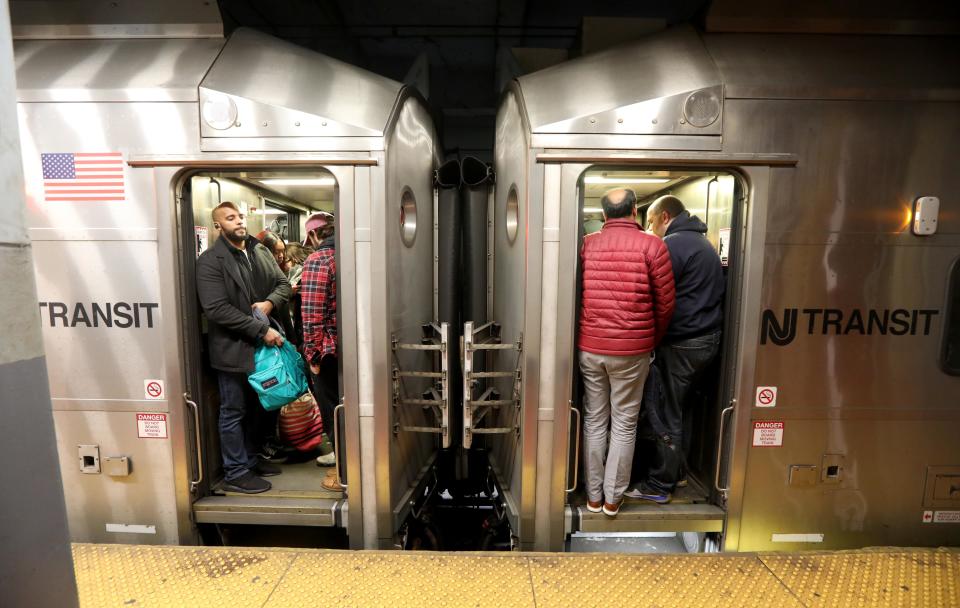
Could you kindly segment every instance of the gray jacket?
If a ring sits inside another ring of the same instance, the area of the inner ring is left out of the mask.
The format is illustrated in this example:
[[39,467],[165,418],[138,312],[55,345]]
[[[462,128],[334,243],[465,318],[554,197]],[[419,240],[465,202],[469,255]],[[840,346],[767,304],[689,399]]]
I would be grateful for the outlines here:
[[280,310],[292,295],[290,285],[269,251],[253,237],[247,237],[247,251],[252,253],[251,262],[266,280],[261,290],[266,293],[252,293],[243,280],[240,269],[229,244],[222,236],[197,259],[197,293],[209,325],[209,347],[211,366],[217,370],[248,373],[254,369],[254,353],[257,343],[266,333],[269,325],[253,317],[252,305],[259,301],[271,301],[275,310]]

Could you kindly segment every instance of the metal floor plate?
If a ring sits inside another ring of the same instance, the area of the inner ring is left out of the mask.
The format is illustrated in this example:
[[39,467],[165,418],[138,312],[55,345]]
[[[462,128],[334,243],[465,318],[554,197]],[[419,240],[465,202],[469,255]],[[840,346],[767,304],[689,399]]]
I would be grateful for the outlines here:
[[75,544],[73,553],[82,607],[227,606],[231,608],[297,606],[325,608],[338,606],[445,607],[535,607],[539,608],[600,606],[715,607],[790,607],[960,606],[960,553],[951,550],[893,549],[785,554],[637,555],[608,554],[422,553],[106,545]]

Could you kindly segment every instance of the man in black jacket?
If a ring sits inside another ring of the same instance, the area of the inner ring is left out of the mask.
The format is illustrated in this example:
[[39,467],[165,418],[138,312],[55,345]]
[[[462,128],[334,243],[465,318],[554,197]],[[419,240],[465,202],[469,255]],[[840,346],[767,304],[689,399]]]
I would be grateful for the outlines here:
[[266,323],[253,317],[255,308],[267,316],[287,302],[291,295],[291,288],[271,253],[253,237],[247,234],[245,217],[233,203],[225,201],[215,208],[212,214],[214,225],[222,234],[213,246],[199,257],[197,263],[197,292],[209,326],[209,353],[212,367],[218,371],[220,395],[219,427],[226,489],[246,493],[257,493],[269,490],[272,485],[261,477],[280,474],[280,467],[258,460],[255,452],[256,420],[260,411],[259,400],[247,380],[247,374],[254,370],[254,351],[260,339],[268,345],[281,345],[284,337]]
[[708,227],[696,216],[691,216],[678,198],[668,195],[659,198],[651,204],[647,214],[649,231],[663,238],[671,258],[676,292],[674,313],[664,339],[656,351],[656,363],[660,367],[662,380],[662,398],[658,413],[665,430],[659,441],[659,466],[652,467],[648,479],[627,491],[626,496],[666,503],[677,485],[687,483],[680,465],[689,453],[692,415],[690,393],[719,352],[723,314],[725,279],[719,256],[705,236]]

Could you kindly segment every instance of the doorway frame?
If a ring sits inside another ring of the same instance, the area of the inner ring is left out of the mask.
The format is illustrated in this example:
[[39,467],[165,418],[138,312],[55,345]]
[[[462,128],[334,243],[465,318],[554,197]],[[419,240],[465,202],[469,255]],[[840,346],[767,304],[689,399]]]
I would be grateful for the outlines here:
[[[745,164],[737,159],[646,158],[565,158],[561,155],[549,155],[544,176],[544,242],[553,239],[559,241],[556,268],[579,268],[579,225],[582,219],[582,179],[587,170],[600,166],[622,170],[670,169],[723,172],[733,176],[739,183],[740,200],[735,201],[734,218],[736,257],[731,256],[737,267],[731,266],[739,301],[735,339],[726,343],[723,356],[727,357],[727,368],[721,370],[721,378],[731,378],[733,386],[725,391],[737,403],[743,404],[753,381],[759,327],[766,214],[770,165],[782,163],[756,158]],[[566,487],[570,480],[569,459],[571,414],[557,409],[562,404],[573,407],[573,382],[566,382],[553,396],[552,436],[553,456],[549,487],[537,487],[543,499],[549,502],[550,519],[538,541],[538,549],[557,551],[563,550],[567,534],[572,527],[572,518],[568,515]],[[720,439],[723,454],[718,465],[727,471],[726,512],[722,550],[736,550],[740,533],[749,431],[749,406],[739,406],[732,410],[731,419]],[[552,378],[572,378],[576,359],[575,352],[577,297],[548,300],[549,294],[577,293],[577,273],[557,273],[554,287],[545,290],[543,309],[556,309],[556,324],[552,341],[555,352],[553,360],[543,357],[545,367],[552,366]],[[556,350],[560,344],[570,345],[570,349]],[[794,165],[793,159],[785,159],[787,164]]]
[[[195,479],[197,462],[193,416],[183,397],[191,386],[189,362],[196,353],[189,354],[188,323],[199,323],[199,318],[187,319],[190,307],[186,301],[184,269],[187,261],[195,261],[193,247],[185,248],[183,236],[188,227],[183,222],[182,184],[196,173],[249,170],[263,168],[300,170],[312,168],[329,172],[336,179],[335,196],[337,227],[339,315],[343,398],[346,403],[359,404],[361,373],[358,354],[358,290],[370,290],[368,275],[364,285],[358,286],[357,258],[356,252],[358,217],[363,225],[368,226],[371,205],[369,184],[379,164],[377,159],[365,156],[358,158],[255,158],[236,160],[205,159],[194,161],[145,158],[131,161],[131,166],[152,168],[154,179],[159,220],[158,243],[160,258],[161,310],[169,312],[177,331],[165,331],[164,345],[167,392],[181,405],[170,407],[170,432],[174,472],[179,544],[196,544],[199,539],[191,504],[204,494],[190,492],[190,481]],[[351,548],[364,548],[363,494],[361,484],[360,407],[345,408],[344,434],[347,445],[347,469],[353,472],[354,482],[345,498],[340,524],[347,532]],[[351,510],[356,516],[348,517]]]

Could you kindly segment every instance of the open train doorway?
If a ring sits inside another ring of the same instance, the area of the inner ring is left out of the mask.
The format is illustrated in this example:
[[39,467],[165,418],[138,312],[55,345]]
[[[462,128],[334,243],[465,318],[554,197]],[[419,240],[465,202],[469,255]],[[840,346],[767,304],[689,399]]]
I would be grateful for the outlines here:
[[[641,405],[627,494],[616,518],[588,510],[585,486],[583,424],[572,425],[570,470],[578,469],[567,497],[574,523],[568,546],[571,551],[634,551],[638,552],[715,551],[720,548],[726,510],[724,493],[717,488],[725,447],[722,413],[733,396],[737,317],[739,308],[738,249],[741,206],[745,189],[739,174],[727,171],[675,168],[624,169],[599,166],[586,171],[579,182],[580,218],[578,252],[586,236],[602,230],[605,219],[601,203],[603,195],[612,189],[629,189],[636,195],[637,222],[642,228],[651,229],[651,208],[655,201],[669,195],[682,202],[690,230],[701,233],[712,249],[714,262],[721,267],[723,288],[719,346],[711,360],[692,376],[689,392],[677,407],[671,429],[681,436],[666,440],[662,407],[645,401]],[[668,448],[679,458],[680,464],[671,491],[651,491],[650,480],[663,475],[664,455]],[[585,398],[584,380],[578,363],[573,368],[573,405],[582,421]],[[660,374],[661,386],[667,382],[663,355],[654,354],[652,364]],[[578,278],[576,295],[577,327],[580,321],[582,282]],[[681,284],[687,268],[672,269]],[[579,345],[575,343],[572,361],[578,361]],[[684,298],[701,300],[687,289]],[[661,346],[671,342],[670,331]],[[578,277],[583,275],[578,255]],[[669,391],[660,391],[661,398],[666,398]]]
[[[343,490],[325,487],[325,477],[345,477],[343,449],[338,455],[331,452],[335,430],[324,415],[323,435],[312,441],[298,435],[297,430],[310,415],[288,409],[268,411],[259,406],[249,409],[243,423],[251,427],[252,443],[259,459],[280,471],[267,477],[271,489],[254,494],[235,492],[225,483],[220,430],[220,395],[217,370],[211,365],[208,322],[197,298],[196,260],[221,237],[211,212],[224,201],[232,202],[246,219],[247,233],[267,246],[293,290],[289,301],[269,315],[290,342],[304,355],[301,278],[304,262],[327,240],[336,242],[337,235],[321,234],[307,221],[320,211],[337,217],[339,188],[335,176],[324,169],[251,168],[244,170],[194,172],[181,179],[179,190],[179,218],[182,244],[183,342],[186,386],[195,415],[193,511],[204,544],[348,547],[344,527],[346,497]],[[335,394],[342,400],[342,366],[338,368],[335,388],[311,382],[311,393],[323,399],[320,393]],[[334,384],[328,374],[326,384]],[[315,424],[311,432],[320,433]]]

